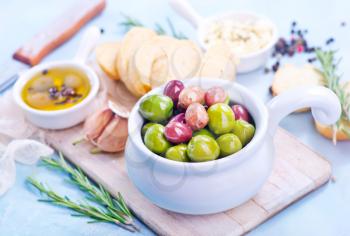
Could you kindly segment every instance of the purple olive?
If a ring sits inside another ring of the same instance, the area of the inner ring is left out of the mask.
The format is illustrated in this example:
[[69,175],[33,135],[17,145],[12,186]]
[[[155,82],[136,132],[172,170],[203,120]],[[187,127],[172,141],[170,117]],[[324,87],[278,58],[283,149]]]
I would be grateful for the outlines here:
[[183,123],[177,122],[171,122],[167,124],[165,128],[164,134],[167,140],[175,144],[183,143],[189,141],[192,137],[192,132],[191,128],[187,125]]
[[203,104],[204,102],[204,94],[205,94],[204,90],[199,87],[195,86],[191,86],[182,90],[179,96],[178,105],[179,108],[187,109],[188,106],[193,103],[198,103]]
[[227,94],[223,88],[219,87],[213,87],[209,89],[208,89],[206,93],[205,94],[205,102],[208,107],[209,107],[214,104],[219,103],[224,103],[227,98]]
[[243,120],[247,122],[251,121],[250,120],[250,116],[248,111],[244,106],[240,105],[234,105],[233,104],[232,109],[235,115],[235,119],[238,120]]
[[193,103],[189,105],[186,111],[185,116],[186,124],[190,126],[192,129],[193,130],[198,130],[203,128],[208,124],[209,118],[206,110],[202,104],[197,103]]
[[182,82],[178,80],[170,80],[166,85],[163,92],[164,94],[172,99],[174,103],[178,103],[176,102],[178,101],[180,92],[184,89],[184,86]]
[[175,117],[172,117],[168,123],[175,122],[185,123],[185,113],[178,113],[180,114],[173,116]]

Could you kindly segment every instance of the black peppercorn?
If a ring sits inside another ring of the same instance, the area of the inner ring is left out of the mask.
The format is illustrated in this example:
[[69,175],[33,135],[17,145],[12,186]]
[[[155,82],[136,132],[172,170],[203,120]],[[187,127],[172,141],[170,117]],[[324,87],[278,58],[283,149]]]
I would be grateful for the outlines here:
[[280,65],[279,61],[277,61],[272,67],[273,72],[276,72],[278,69]]
[[334,38],[330,37],[332,38],[330,38],[326,41],[326,45],[328,45],[334,42]]
[[318,59],[314,57],[313,58],[309,58],[307,61],[310,63],[312,63]]

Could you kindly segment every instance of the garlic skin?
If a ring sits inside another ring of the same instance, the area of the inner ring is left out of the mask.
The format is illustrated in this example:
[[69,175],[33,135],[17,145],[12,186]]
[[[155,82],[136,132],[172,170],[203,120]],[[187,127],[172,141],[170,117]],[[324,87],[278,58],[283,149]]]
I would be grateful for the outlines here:
[[128,135],[128,120],[124,118],[122,118],[116,115],[114,115],[114,116],[111,121],[110,121],[96,141],[93,141],[93,144],[98,148],[91,151],[94,153],[98,153],[99,151],[110,152],[118,152],[124,150],[126,142]]
[[113,118],[114,114],[113,113],[110,109],[106,108],[102,110],[95,113],[87,118],[85,122],[83,127],[86,138],[88,140],[93,143],[102,133],[106,127]]

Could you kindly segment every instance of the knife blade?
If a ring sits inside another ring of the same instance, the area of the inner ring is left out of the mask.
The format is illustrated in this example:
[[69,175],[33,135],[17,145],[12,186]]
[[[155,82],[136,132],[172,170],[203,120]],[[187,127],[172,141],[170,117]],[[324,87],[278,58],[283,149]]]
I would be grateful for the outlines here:
[[1,66],[0,73],[0,93],[4,91],[16,81],[19,76],[19,72],[28,69],[28,68],[37,64],[49,53],[72,37],[76,32],[89,21],[103,11],[106,5],[106,0],[82,0],[71,7],[40,32],[22,46],[14,53],[13,58]]
[[29,66],[25,64],[15,60],[9,60],[8,62],[2,65],[1,64],[0,75],[0,93],[1,93],[11,86],[19,77],[20,72],[25,70],[29,68]]

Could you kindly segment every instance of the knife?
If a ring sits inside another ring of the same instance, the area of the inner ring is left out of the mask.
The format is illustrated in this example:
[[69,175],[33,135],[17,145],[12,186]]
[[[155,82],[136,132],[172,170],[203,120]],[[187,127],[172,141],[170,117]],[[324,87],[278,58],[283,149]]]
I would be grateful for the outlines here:
[[97,15],[102,12],[106,5],[106,0],[81,0],[57,18],[45,28],[17,50],[13,55],[13,59],[6,63],[0,70],[0,93],[4,91],[16,81],[21,71],[28,69],[28,68],[37,64],[49,53],[72,37],[80,28]]

